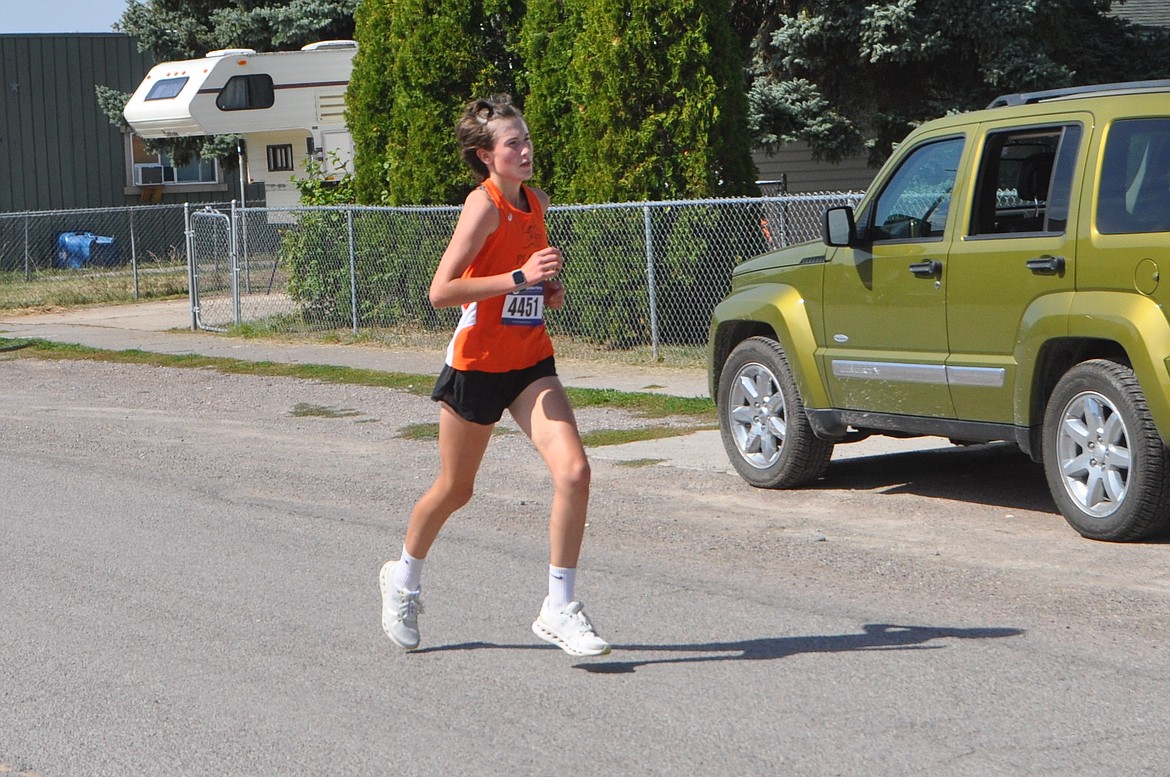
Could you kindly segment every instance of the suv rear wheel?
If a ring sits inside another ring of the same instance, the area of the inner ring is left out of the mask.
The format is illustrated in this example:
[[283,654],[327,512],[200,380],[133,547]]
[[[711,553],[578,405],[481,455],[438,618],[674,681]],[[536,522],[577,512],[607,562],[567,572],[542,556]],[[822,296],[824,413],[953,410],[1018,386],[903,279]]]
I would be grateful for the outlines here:
[[1043,460],[1049,486],[1058,507],[1070,525],[1086,538],[1111,541],[1124,541],[1144,538],[1164,529],[1170,521],[1170,456],[1158,433],[1136,377],[1130,367],[1108,360],[1091,360],[1073,367],[1061,378],[1049,400],[1044,420]]
[[834,443],[816,438],[809,424],[794,376],[780,343],[764,337],[753,337],[742,342],[731,353],[722,370],[718,391],[719,416],[722,440],[732,463],[739,474],[754,487],[783,488],[804,485],[821,476],[827,467]]

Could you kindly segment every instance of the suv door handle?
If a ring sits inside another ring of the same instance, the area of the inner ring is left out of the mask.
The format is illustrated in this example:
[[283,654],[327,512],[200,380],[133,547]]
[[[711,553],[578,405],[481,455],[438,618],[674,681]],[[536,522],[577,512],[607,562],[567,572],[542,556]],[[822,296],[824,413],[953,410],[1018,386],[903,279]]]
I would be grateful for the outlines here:
[[1041,274],[1056,274],[1063,273],[1065,266],[1065,259],[1061,256],[1052,256],[1046,255],[1039,257],[1027,260],[1026,267],[1033,272]]
[[920,277],[935,277],[941,275],[942,269],[942,264],[940,260],[933,259],[923,261],[910,264],[909,267],[910,272]]

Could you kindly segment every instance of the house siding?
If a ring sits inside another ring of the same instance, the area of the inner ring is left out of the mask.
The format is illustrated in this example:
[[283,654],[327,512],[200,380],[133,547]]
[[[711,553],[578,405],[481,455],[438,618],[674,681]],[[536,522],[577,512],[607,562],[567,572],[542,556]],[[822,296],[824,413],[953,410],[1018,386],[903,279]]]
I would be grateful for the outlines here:
[[[866,155],[850,157],[839,163],[815,162],[807,143],[796,142],[781,145],[772,155],[758,150],[754,155],[758,180],[762,182],[785,180],[786,186],[785,191],[789,193],[806,193],[852,191],[863,191],[868,187],[877,171],[868,166]],[[770,195],[780,193],[777,186],[761,186],[763,194]]]
[[122,205],[128,201],[124,193],[126,160],[122,132],[110,123],[98,106],[94,87],[101,84],[130,92],[152,64],[149,56],[139,52],[132,38],[119,34],[0,35],[0,86],[3,90],[3,115],[0,119],[0,211],[67,209]]
[[1170,27],[1170,10],[1167,6],[1166,0],[1126,0],[1126,2],[1114,2],[1110,12],[1113,15],[1124,18],[1137,25],[1155,27]]

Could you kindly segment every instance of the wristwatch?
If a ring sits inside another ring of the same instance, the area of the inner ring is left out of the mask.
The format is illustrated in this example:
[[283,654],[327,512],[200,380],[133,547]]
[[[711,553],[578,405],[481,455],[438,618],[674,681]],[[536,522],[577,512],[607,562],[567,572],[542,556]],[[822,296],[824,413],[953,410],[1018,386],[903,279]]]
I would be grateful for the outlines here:
[[524,290],[528,284],[524,273],[521,269],[517,269],[512,274],[512,279],[514,283],[518,287],[517,290],[520,291]]

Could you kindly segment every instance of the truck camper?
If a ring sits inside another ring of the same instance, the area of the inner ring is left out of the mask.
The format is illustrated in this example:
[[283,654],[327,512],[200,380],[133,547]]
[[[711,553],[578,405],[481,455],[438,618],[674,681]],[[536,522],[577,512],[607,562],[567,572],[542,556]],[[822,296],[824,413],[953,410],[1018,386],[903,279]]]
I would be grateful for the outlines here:
[[[294,206],[299,195],[291,180],[294,175],[304,175],[306,159],[318,160],[327,179],[335,178],[352,168],[353,144],[344,119],[345,97],[357,44],[347,39],[309,44],[298,51],[262,53],[249,49],[225,49],[208,52],[205,58],[161,63],[152,68],[128,101],[123,114],[137,135],[147,139],[226,134],[243,136],[246,151],[245,174],[250,183],[263,183],[268,207]],[[166,180],[167,168],[151,164],[150,169],[135,170],[135,182],[140,185],[163,184]]]

